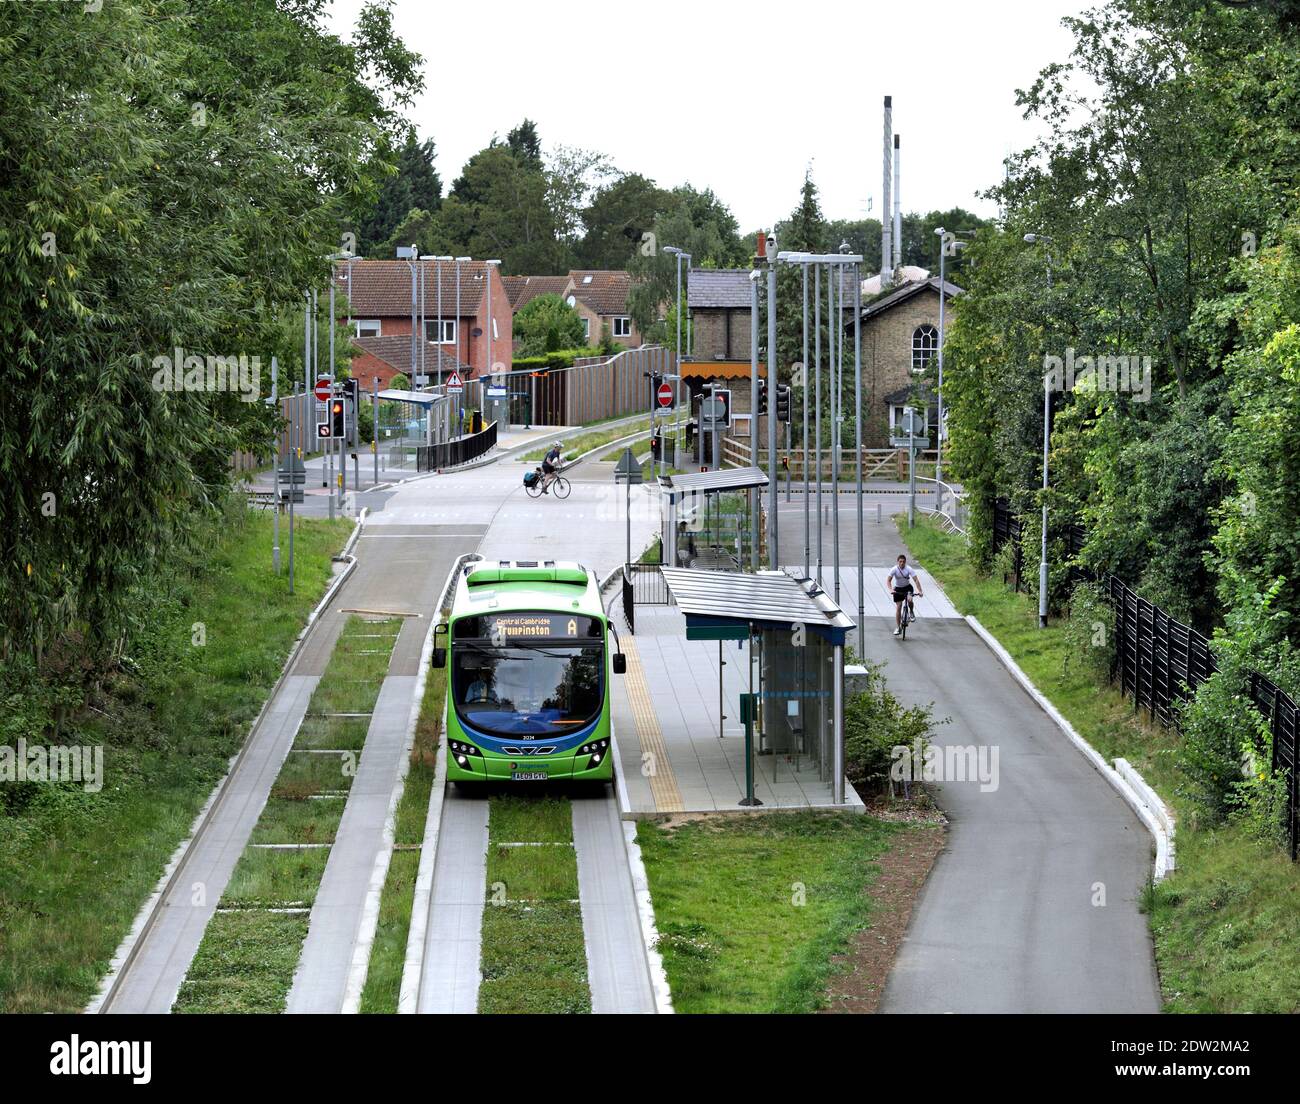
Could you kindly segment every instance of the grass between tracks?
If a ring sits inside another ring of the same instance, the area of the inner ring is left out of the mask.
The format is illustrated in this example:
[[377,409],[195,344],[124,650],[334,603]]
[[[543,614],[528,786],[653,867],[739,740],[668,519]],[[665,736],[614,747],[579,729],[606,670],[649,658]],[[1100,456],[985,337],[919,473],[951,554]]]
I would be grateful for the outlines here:
[[848,949],[851,936],[870,926],[874,908],[868,891],[879,875],[877,861],[905,828],[862,815],[803,812],[692,820],[678,825],[641,821],[637,834],[652,893],[661,951],[676,1011],[683,1013],[798,1013],[823,1008],[829,979],[840,969],[831,960]]
[[397,1013],[415,887],[428,808],[435,779],[436,756],[441,735],[447,680],[447,669],[431,668],[427,677],[406,780],[396,813],[395,847],[381,896],[380,914],[360,1006],[361,1013]]
[[308,927],[308,911],[313,903],[330,854],[328,846],[299,850],[270,850],[255,844],[332,844],[362,752],[352,749],[321,749],[322,733],[339,721],[338,732],[355,734],[363,717],[333,718],[333,712],[368,713],[374,708],[401,625],[400,619],[373,620],[351,615],[347,620],[309,704],[303,728],[282,767],[250,841],[234,871],[183,983],[173,1009],[177,1013],[242,1013],[283,1011]]
[[[86,793],[79,784],[3,783],[0,792],[0,1012],[75,1012],[85,1007],[108,970],[111,957],[216,783],[220,780],[282,669],[289,650],[331,578],[331,562],[353,528],[347,521],[298,520],[296,540],[296,594],[288,595],[286,577],[271,570],[272,517],[240,506],[221,517],[191,554],[172,558],[161,576],[142,585],[138,612],[126,643],[129,665],[100,677],[100,685],[72,710],[55,742],[104,746],[104,785],[100,793]],[[25,704],[48,692],[65,692],[46,678],[9,679],[0,670],[0,697],[5,703],[0,744],[49,741]],[[205,628],[204,646],[195,646],[196,622]]]
[[[576,854],[573,847],[571,804],[567,799],[547,796],[502,794],[490,797],[486,900],[482,930],[482,980],[479,993],[479,1013],[589,1013],[591,1006],[578,888]],[[509,843],[538,844],[534,846],[510,847]]]
[[1166,1012],[1300,1012],[1300,864],[1292,864],[1281,850],[1250,839],[1235,825],[1199,829],[1193,808],[1182,799],[1175,757],[1178,733],[1143,721],[1117,687],[1097,684],[1079,664],[1066,668],[1068,644],[1060,621],[1039,630],[1034,602],[969,564],[963,538],[942,532],[928,519],[911,530],[899,525],[914,558],[935,576],[960,612],[975,615],[1083,737],[1108,760],[1120,755],[1134,764],[1175,813],[1177,869],[1158,886],[1148,890],[1145,901],[1154,940]]

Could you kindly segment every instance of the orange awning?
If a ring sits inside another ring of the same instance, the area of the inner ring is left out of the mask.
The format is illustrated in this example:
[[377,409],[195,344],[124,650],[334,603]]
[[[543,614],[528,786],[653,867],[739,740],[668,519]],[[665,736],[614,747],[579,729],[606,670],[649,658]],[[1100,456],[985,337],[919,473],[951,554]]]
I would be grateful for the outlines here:
[[[727,361],[682,361],[682,374],[684,378],[723,378],[728,379],[749,378],[751,365],[747,362]],[[759,366],[760,377],[765,377],[765,365],[760,361]]]

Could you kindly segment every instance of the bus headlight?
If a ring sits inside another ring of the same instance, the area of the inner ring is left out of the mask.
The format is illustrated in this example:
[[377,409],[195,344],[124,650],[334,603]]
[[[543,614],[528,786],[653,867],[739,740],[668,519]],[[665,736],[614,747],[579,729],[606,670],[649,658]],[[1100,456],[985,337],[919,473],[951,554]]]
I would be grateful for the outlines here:
[[450,739],[449,744],[450,750],[456,755],[459,762],[460,756],[480,756],[481,753],[478,748],[471,744]]
[[601,763],[610,743],[609,739],[602,739],[582,745],[578,750],[578,755],[589,755],[592,757],[587,767],[595,767]]

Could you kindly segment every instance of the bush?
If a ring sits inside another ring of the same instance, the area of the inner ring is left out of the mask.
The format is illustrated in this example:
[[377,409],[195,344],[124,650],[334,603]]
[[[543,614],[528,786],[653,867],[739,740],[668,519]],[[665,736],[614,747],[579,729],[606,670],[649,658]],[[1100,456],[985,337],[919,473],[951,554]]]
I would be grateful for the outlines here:
[[847,776],[859,793],[882,793],[888,791],[895,747],[911,747],[919,740],[922,750],[927,746],[935,724],[931,706],[904,707],[887,687],[883,664],[860,660],[866,668],[868,688],[865,692],[851,695],[845,705],[845,752]]
[[1063,672],[1067,677],[1076,666],[1102,683],[1110,681],[1115,655],[1114,631],[1115,627],[1114,610],[1105,591],[1099,584],[1082,582],[1075,586],[1070,599],[1069,616],[1063,628],[1067,646],[1063,661]]
[[584,340],[582,320],[577,311],[558,295],[550,294],[536,297],[517,312],[514,318],[513,329],[516,349],[525,357],[532,357],[576,346]]

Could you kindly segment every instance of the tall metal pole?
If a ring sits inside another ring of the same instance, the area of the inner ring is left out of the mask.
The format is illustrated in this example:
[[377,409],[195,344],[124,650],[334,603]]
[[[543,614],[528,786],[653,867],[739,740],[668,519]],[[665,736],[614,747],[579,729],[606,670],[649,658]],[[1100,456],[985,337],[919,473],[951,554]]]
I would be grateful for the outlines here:
[[802,450],[802,468],[804,488],[804,577],[810,576],[810,506],[809,457],[808,378],[809,374],[808,353],[808,264],[805,260],[801,265],[802,271],[802,361],[803,368],[802,387],[803,397]]
[[863,445],[861,337],[861,264],[855,263],[852,268],[854,284],[853,306],[854,310],[854,381],[855,403],[855,470],[857,517],[857,572],[858,642],[860,654],[865,654],[864,619],[865,590],[864,583],[864,552]]
[[[289,557],[288,590],[291,596],[294,592],[295,563],[294,546],[294,536],[295,524],[294,501],[297,484],[291,480],[289,502]],[[292,461],[299,458],[298,433],[298,415],[297,386],[295,382],[293,400],[291,406],[291,451],[290,472],[296,474],[296,466]],[[305,488],[305,468],[304,470],[304,490]]]
[[375,484],[379,484],[379,455],[378,451],[379,435],[378,377],[374,376],[372,380],[372,416],[373,436],[372,447],[374,470],[374,478]]
[[[457,359],[459,359],[461,308],[461,262],[464,258],[456,257],[456,309],[457,319],[456,323],[457,335]],[[450,419],[450,398],[445,405],[447,409],[446,415],[449,436],[456,436],[451,432]],[[468,355],[466,361],[468,364]]]
[[[682,337],[681,266],[682,254],[679,250],[676,256],[676,370],[677,378],[674,390],[674,407],[679,409],[681,397],[680,393],[682,376],[682,351],[681,347]],[[674,423],[674,433],[675,439],[678,432],[676,420]]]
[[[1043,493],[1042,514],[1041,554],[1039,574],[1039,628],[1046,628],[1048,623],[1048,586],[1049,574],[1047,553],[1048,543],[1048,506],[1047,501],[1049,466],[1050,420],[1050,400],[1049,377],[1045,371],[1044,376],[1044,407],[1043,476],[1042,489]],[[1050,252],[1047,256],[1047,278],[1049,293],[1052,287]]]
[[311,336],[311,295],[310,291],[305,291],[304,324],[304,386],[307,393],[311,393],[311,358],[310,354]]
[[[842,359],[842,319],[838,305],[842,299],[842,287],[836,288],[842,279],[842,267],[832,261],[827,273],[834,275],[828,287],[830,302],[830,318],[836,329],[829,334],[832,389],[832,493],[831,497],[833,513],[832,528],[834,579],[833,595],[837,606],[840,602],[841,582],[840,574],[841,568],[839,498],[841,435],[841,377],[842,367],[836,354],[837,344]],[[840,339],[837,343],[837,332]]]
[[[750,436],[751,464],[759,467],[758,452],[758,356],[759,334],[759,301],[758,274],[756,270],[751,275],[751,399]],[[750,492],[751,498],[751,569],[757,573],[759,561],[759,519],[761,494],[757,488]]]
[[[280,545],[280,471],[283,465],[283,451],[280,445],[282,431],[277,423],[276,430],[276,466],[274,470],[274,495],[273,570],[278,576],[281,568]],[[278,420],[280,413],[278,402],[278,362],[276,357],[272,356],[271,366],[272,380],[271,408]]]
[[769,516],[768,529],[769,551],[769,567],[773,570],[780,570],[779,531],[779,496],[777,466],[777,392],[778,383],[776,307],[777,301],[777,258],[769,255],[767,278],[767,345],[766,372],[768,407],[768,436]]
[[819,262],[814,268],[814,311],[815,315],[814,334],[815,421],[816,504],[817,521],[816,534],[816,551],[817,579],[819,586],[823,586],[823,520],[821,452],[821,333],[820,329],[821,307],[820,279],[822,266]]
[[[947,247],[946,235],[940,235],[940,287],[938,351],[938,373],[936,451],[936,484],[942,480],[943,403],[944,348],[945,332],[945,262]],[[940,494],[940,488],[936,486],[936,494]]]

